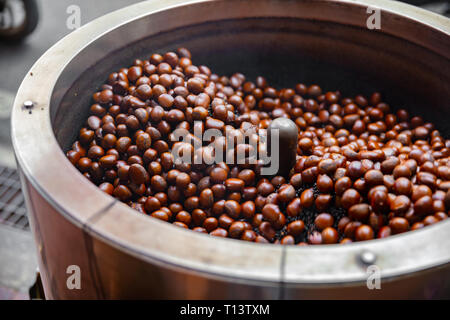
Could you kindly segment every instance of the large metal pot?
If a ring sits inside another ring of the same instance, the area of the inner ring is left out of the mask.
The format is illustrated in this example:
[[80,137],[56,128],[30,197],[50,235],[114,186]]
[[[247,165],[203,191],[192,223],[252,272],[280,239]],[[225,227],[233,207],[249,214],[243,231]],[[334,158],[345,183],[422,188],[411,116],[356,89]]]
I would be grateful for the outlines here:
[[[448,137],[450,129],[448,125],[450,93],[450,28],[448,19],[404,4],[383,0],[338,1],[334,0],[302,1],[260,0],[236,1],[230,0],[160,1],[155,0],[134,5],[101,17],[67,36],[44,54],[26,76],[17,95],[12,116],[12,135],[40,260],[40,266],[46,297],[51,299],[92,298],[416,298],[448,297],[450,293],[450,220],[432,226],[384,239],[351,244],[301,247],[257,244],[203,235],[142,215],[98,190],[71,165],[64,154],[74,140],[88,112],[92,91],[103,83],[110,71],[129,64],[137,57],[148,57],[149,53],[185,46],[193,52],[195,63],[208,65],[219,74],[245,73],[251,78],[263,74],[275,85],[291,86],[298,82],[319,83],[326,89],[339,89],[347,95],[378,89],[394,107],[406,107],[432,121]],[[367,265],[375,264],[381,272],[381,290],[369,290],[367,286]],[[366,25],[368,6],[381,9],[381,29],[369,30]],[[81,271],[81,289],[69,289],[67,267],[78,265]]]

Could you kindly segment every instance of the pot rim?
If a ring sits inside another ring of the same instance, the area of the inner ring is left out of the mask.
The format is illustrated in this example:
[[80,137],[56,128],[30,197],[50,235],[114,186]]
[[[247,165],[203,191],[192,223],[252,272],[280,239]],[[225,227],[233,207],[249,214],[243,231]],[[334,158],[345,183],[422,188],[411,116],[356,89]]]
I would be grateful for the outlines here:
[[[374,254],[383,279],[395,277],[450,263],[450,220],[419,230],[386,238],[346,245],[329,245],[301,247],[251,243],[213,237],[182,229],[143,215],[100,191],[96,186],[86,180],[66,158],[53,133],[50,117],[50,112],[55,86],[59,78],[73,59],[89,46],[114,31],[145,18],[154,20],[160,15],[189,8],[207,11],[213,7],[226,8],[208,16],[187,17],[182,21],[171,22],[173,27],[185,24],[185,20],[201,22],[233,18],[260,17],[294,17],[304,19],[313,18],[338,23],[344,23],[362,27],[366,20],[346,22],[344,17],[330,14],[331,9],[362,13],[369,6],[381,9],[382,16],[392,25],[399,24],[397,20],[426,32],[429,36],[418,39],[404,28],[392,28],[385,32],[408,40],[444,55],[450,55],[449,45],[450,29],[449,19],[406,4],[383,0],[329,0],[288,2],[268,0],[261,6],[261,1],[251,0],[240,4],[252,7],[252,13],[229,9],[239,1],[219,0],[169,0],[142,2],[116,11],[99,18],[71,33],[54,45],[35,63],[22,82],[15,100],[12,115],[12,139],[17,161],[22,175],[39,193],[67,219],[95,237],[135,257],[154,263],[220,278],[230,278],[240,281],[266,282],[275,285],[283,282],[304,285],[348,283],[366,281],[368,261],[364,262],[361,254],[367,252]],[[307,10],[287,10],[276,6],[282,2],[285,7],[293,6]],[[24,102],[32,100],[34,107],[29,109],[24,107]],[[446,40],[437,43],[436,38]],[[60,179],[54,180],[56,173]]]

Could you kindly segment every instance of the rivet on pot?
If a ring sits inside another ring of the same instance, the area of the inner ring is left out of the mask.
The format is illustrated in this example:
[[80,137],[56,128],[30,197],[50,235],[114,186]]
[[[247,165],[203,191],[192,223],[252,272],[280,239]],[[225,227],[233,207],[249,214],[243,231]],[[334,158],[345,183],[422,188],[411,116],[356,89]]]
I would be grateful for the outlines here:
[[376,256],[373,252],[367,250],[360,253],[359,258],[362,263],[366,265],[371,265],[375,263],[377,257]]

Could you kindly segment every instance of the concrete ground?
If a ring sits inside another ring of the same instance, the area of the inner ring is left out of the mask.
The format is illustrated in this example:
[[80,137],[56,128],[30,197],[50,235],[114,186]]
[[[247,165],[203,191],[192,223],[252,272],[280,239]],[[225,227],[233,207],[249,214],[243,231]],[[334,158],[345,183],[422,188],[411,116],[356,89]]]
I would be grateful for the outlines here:
[[0,148],[0,165],[15,166],[14,158],[11,146],[9,133],[10,129],[9,120],[9,114],[15,94],[24,76],[38,58],[55,43],[73,30],[69,29],[67,22],[70,26],[71,18],[70,10],[71,6],[78,6],[80,10],[80,19],[81,25],[85,24],[94,19],[107,13],[138,2],[138,0],[98,0],[94,1],[78,0],[38,0],[40,11],[39,25],[33,33],[21,43],[13,44],[0,42]]

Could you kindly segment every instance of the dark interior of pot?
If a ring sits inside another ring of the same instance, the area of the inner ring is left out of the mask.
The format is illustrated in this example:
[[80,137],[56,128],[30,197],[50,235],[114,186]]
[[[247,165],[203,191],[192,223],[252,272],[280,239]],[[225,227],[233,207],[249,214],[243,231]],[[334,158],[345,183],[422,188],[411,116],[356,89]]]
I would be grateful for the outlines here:
[[[450,100],[450,75],[444,71],[450,69],[448,59],[435,52],[401,39],[376,31],[333,23],[289,18],[254,18],[256,19],[226,20],[214,23],[206,23],[173,30],[142,39],[133,43],[127,43],[127,38],[110,37],[100,43],[90,45],[66,67],[59,80],[52,98],[51,114],[55,135],[63,150],[67,150],[76,139],[79,130],[87,117],[92,100],[92,95],[101,85],[110,73],[122,67],[131,65],[135,58],[147,58],[153,53],[160,53],[184,46],[192,52],[194,65],[208,65],[214,73],[231,76],[234,72],[241,72],[253,81],[259,75],[266,77],[269,83],[276,87],[294,87],[296,83],[319,84],[325,91],[340,90],[344,96],[353,96],[359,93],[369,95],[375,91],[381,92],[386,102],[394,109],[405,108],[413,115],[420,115],[427,121],[432,121],[446,139],[450,136],[450,127],[447,121],[450,111],[447,105]],[[75,82],[64,81],[64,76],[76,68],[84,71]],[[103,57],[97,61],[91,61],[92,56]],[[119,28],[133,29],[129,24]]]

